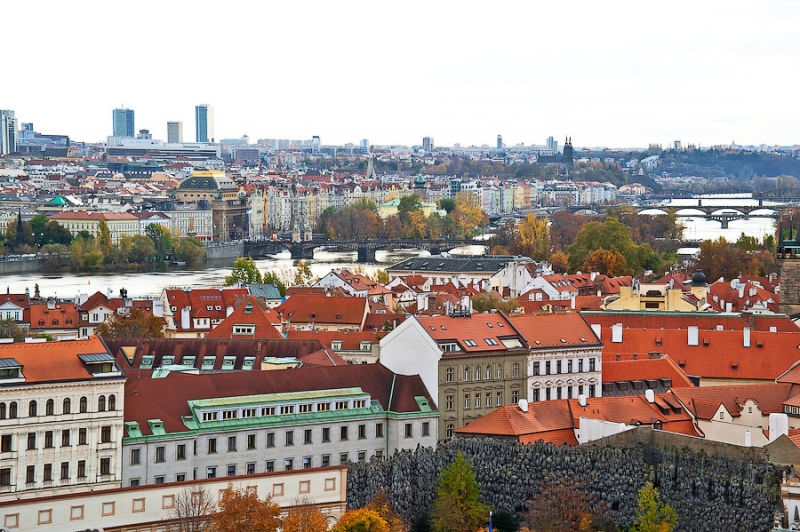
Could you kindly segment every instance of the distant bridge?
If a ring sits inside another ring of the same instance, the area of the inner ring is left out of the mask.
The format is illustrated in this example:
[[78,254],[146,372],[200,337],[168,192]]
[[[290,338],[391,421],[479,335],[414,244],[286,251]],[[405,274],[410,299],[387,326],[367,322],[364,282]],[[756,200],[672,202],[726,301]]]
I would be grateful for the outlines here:
[[245,242],[244,255],[252,257],[260,257],[279,253],[285,250],[290,251],[293,259],[312,259],[316,248],[343,248],[356,251],[358,255],[357,262],[375,262],[375,251],[390,247],[413,248],[428,251],[434,256],[450,250],[471,245],[486,245],[480,241],[465,239],[363,239],[341,240],[314,239],[300,242],[262,241],[255,241]]

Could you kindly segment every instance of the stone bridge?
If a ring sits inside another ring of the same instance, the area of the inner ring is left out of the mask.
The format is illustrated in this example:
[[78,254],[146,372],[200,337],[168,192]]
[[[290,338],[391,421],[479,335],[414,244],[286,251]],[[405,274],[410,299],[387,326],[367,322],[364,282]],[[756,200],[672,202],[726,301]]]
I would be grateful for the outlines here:
[[357,262],[374,262],[376,250],[392,247],[413,248],[428,251],[434,256],[450,250],[471,245],[482,245],[480,241],[465,239],[374,239],[352,240],[331,240],[314,239],[306,241],[294,242],[272,241],[257,241],[245,242],[244,256],[257,257],[279,253],[285,250],[290,250],[293,259],[312,259],[316,248],[344,248],[358,252]]

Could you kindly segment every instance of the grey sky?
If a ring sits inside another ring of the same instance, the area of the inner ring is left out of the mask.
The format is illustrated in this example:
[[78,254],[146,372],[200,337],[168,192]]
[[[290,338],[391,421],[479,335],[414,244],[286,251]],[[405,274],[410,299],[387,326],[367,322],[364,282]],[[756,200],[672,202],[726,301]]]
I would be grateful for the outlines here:
[[319,134],[324,144],[370,139],[371,144],[420,144],[422,136],[433,136],[437,145],[493,144],[500,133],[507,144],[541,144],[550,134],[562,141],[568,133],[579,146],[646,146],[649,142],[740,143],[792,144],[800,142],[800,29],[800,2],[778,1],[561,2],[307,1],[215,1],[55,2],[47,0],[38,2],[6,2],[0,9],[5,47],[0,88],[0,108],[14,109],[21,122],[33,122],[39,132],[69,134],[73,139],[97,141],[111,134],[111,109],[122,104],[136,111],[136,129],[149,128],[156,138],[166,138],[166,121],[183,120],[185,140],[194,140],[194,105],[207,102],[216,108],[216,139],[247,134],[252,138],[307,138]]

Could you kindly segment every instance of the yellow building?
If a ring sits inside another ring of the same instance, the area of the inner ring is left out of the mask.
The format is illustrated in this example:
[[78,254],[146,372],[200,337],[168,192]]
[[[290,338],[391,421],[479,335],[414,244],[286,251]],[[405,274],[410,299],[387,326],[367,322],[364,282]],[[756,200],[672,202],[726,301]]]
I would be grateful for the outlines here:
[[[380,204],[379,209],[379,217],[384,218],[397,215],[400,199],[393,199]],[[439,213],[440,216],[444,216],[447,214],[445,210],[439,209],[435,202],[420,202],[420,209],[425,217],[429,216],[433,213]]]
[[54,220],[70,231],[74,238],[84,230],[96,238],[100,235],[100,220],[105,222],[111,234],[112,243],[118,244],[123,236],[128,236],[132,237],[139,234],[139,219],[134,215],[127,213],[96,212],[86,211],[72,212],[67,211],[49,216],[49,220]]
[[692,276],[692,281],[680,287],[676,287],[666,284],[639,284],[629,287],[620,287],[619,295],[609,296],[603,303],[604,310],[645,310],[676,311],[693,312],[711,310],[710,306],[707,302],[708,287],[705,276],[702,272],[697,272]]

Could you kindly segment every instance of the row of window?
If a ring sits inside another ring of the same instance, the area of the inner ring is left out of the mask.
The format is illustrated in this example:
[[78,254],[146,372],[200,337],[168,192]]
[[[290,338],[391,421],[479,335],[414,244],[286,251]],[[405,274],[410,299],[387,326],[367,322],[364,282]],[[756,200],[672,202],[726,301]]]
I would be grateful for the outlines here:
[[[573,359],[550,361],[544,361],[544,375],[557,374],[567,373],[568,374],[573,373],[573,369],[575,368],[577,373],[581,373],[584,372],[584,359],[581,358],[577,359],[577,364],[573,364]],[[541,375],[541,362],[533,362],[532,373],[535,376]],[[588,358],[588,371],[592,372],[596,371],[596,358]],[[566,369],[563,373],[561,369]]]
[[[42,476],[40,480],[44,483],[50,483],[54,481],[54,472],[52,463],[47,463],[42,465]],[[28,465],[26,468],[26,483],[27,487],[33,487],[37,481],[37,465]],[[70,480],[72,471],[70,462],[61,462],[59,480],[62,482]],[[77,463],[76,479],[80,482],[87,482],[86,465],[86,460],[79,460]],[[10,486],[12,477],[12,468],[2,468],[0,471],[0,486]],[[99,475],[104,476],[111,475],[111,458],[100,458]]]
[[309,403],[291,404],[289,405],[254,407],[207,411],[203,411],[201,417],[202,421],[216,421],[220,419],[227,420],[241,418],[248,418],[281,415],[291,415],[297,412],[302,413],[322,412],[323,411],[357,409],[366,408],[367,404],[366,399],[349,401],[349,400],[336,401],[332,406],[332,402]]
[[[543,389],[535,388],[532,391],[532,401],[537,402],[542,400],[561,399],[565,398],[572,399],[573,397],[573,390],[576,388],[572,386],[566,386],[564,387],[547,387]],[[589,397],[595,397],[596,386],[592,384],[588,386]],[[579,396],[584,394],[584,385],[577,385],[577,394]]]
[[[477,393],[474,394],[474,403],[472,394],[464,394],[464,409],[470,409],[472,404],[477,409],[485,407],[487,408],[498,407],[503,405],[503,392],[496,392],[494,398],[494,404],[493,401],[493,397],[491,392],[486,392],[485,394]],[[455,410],[455,395],[447,395],[445,399],[445,407],[447,411]],[[512,391],[512,396],[518,396],[518,391]]]
[[[13,435],[2,435],[0,438],[0,453],[14,452],[14,439]],[[112,426],[102,426],[100,432],[100,443],[112,443]],[[38,449],[37,443],[38,435],[36,432],[28,432],[26,439],[26,450],[33,450]],[[61,447],[67,447],[71,446],[72,441],[71,437],[72,433],[71,429],[63,429],[60,431]],[[44,437],[43,448],[46,449],[55,447],[54,431],[44,431]],[[78,445],[88,445],[88,432],[87,428],[78,428]]]
[[[13,401],[7,406],[5,402],[0,402],[0,419],[4,419],[8,418],[13,419],[18,417],[18,407],[17,402]],[[101,395],[98,399],[98,404],[97,411],[100,412],[116,410],[116,398],[114,394],[110,394],[107,400],[105,395]],[[38,416],[38,403],[35,399],[28,403],[28,417],[34,417]],[[52,398],[45,402],[45,415],[50,416],[55,415],[55,402]],[[80,398],[79,405],[79,413],[88,413],[88,400],[85,396]],[[71,414],[71,398],[65,398],[62,403],[62,414]]]
[[[489,363],[485,366],[478,364],[473,367],[469,365],[463,366],[463,381],[470,381],[493,380],[493,374],[495,379],[503,379],[503,363],[498,363],[494,365]],[[446,378],[446,382],[454,382],[455,368],[449,365],[445,370]],[[520,368],[519,363],[512,363],[512,378],[519,378]]]
[[[244,474],[250,475],[257,473],[257,462],[247,462],[241,470],[238,464],[229,464],[223,468],[215,465],[205,467],[205,478],[212,479],[218,477],[223,470],[227,476],[234,476]],[[320,457],[319,465],[314,465],[314,458],[310,456],[303,457],[301,464],[302,469],[309,469],[315,467],[329,467],[332,463],[332,458],[330,454],[325,454]],[[283,471],[291,471],[295,469],[295,457],[283,459]],[[276,471],[276,460],[265,460],[263,473],[271,473]],[[350,461],[350,453],[339,453],[339,465],[347,465]],[[175,474],[174,482],[182,482],[187,480],[187,474],[183,472]],[[367,451],[358,451],[356,455],[358,461],[362,462],[367,460]],[[165,475],[154,476],[154,483],[159,484],[167,481]],[[141,478],[131,478],[129,482],[130,486],[139,486]],[[377,449],[373,456],[379,459],[383,458],[383,450]],[[191,480],[199,479],[196,467],[191,473]]]

